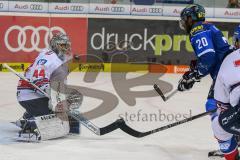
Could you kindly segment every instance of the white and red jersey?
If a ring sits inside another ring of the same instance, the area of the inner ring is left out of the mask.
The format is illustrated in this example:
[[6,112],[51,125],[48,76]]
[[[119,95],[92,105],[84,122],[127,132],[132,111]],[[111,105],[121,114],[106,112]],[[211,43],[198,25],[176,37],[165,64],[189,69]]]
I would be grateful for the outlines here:
[[238,49],[227,56],[224,60],[221,66],[215,83],[214,94],[214,98],[218,101],[223,102],[221,103],[231,104],[231,106],[235,106],[239,103],[240,95],[240,49]]
[[[37,58],[35,59],[34,63],[29,66],[25,72],[24,76],[29,80],[39,87],[41,88],[45,86],[50,84],[50,79],[52,79],[54,75],[55,77],[58,76],[62,78],[66,78],[66,76],[68,73],[68,69],[65,64],[64,66],[66,67],[62,67],[69,59],[62,60],[58,57],[56,53],[49,49],[43,49],[39,54]],[[40,92],[36,92],[36,90],[32,85],[25,81],[21,79],[20,79],[18,84],[17,91],[17,97],[18,101],[23,101],[40,98],[45,97],[44,95],[39,93]],[[61,74],[63,75],[58,75]]]
[[[240,95],[240,49],[237,50],[229,54],[224,60],[221,65],[217,78],[215,82],[214,91],[214,98],[218,101],[224,104],[227,104],[224,106],[228,107],[235,106],[239,103]],[[226,131],[220,126],[218,116],[216,116],[212,121],[212,127],[214,135],[219,141],[229,141],[233,136],[233,134],[229,133]],[[218,115],[222,110],[221,106],[218,110]],[[223,144],[222,147],[226,147]]]

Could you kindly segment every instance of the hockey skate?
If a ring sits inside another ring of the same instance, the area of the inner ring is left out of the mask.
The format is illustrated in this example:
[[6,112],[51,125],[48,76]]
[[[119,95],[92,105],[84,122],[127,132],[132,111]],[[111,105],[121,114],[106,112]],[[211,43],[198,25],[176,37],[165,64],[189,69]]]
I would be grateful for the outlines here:
[[40,132],[39,132],[37,127],[35,121],[29,120],[24,120],[25,122],[26,123],[22,123],[23,121],[21,122],[21,126],[20,127],[22,128],[18,133],[17,141],[32,142],[38,142],[42,139],[41,138]]

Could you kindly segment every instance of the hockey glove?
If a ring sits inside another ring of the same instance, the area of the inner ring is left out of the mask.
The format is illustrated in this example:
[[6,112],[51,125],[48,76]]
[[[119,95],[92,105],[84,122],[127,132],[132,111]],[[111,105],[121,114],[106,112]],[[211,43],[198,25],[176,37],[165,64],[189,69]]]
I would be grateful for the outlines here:
[[197,60],[191,60],[190,65],[190,71],[198,70],[197,69],[197,62],[198,64]]
[[192,70],[185,72],[178,84],[178,90],[180,91],[184,91],[188,90],[192,88],[195,82],[200,82],[200,79],[201,77],[197,71],[198,70]]
[[240,108],[239,103],[238,105],[234,107],[230,107],[226,110],[220,113],[219,118],[219,123],[222,128],[229,133],[233,134],[240,135],[240,122],[239,124],[240,118]]
[[67,89],[69,90],[66,96],[66,99],[68,103],[70,109],[78,109],[81,105],[83,100],[83,96],[79,91],[72,88]]

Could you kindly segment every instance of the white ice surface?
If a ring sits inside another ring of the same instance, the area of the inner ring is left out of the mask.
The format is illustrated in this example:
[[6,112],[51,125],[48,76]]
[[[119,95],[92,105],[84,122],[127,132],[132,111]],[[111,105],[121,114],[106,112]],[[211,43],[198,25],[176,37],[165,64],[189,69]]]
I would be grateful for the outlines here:
[[[46,141],[39,143],[23,143],[15,142],[14,138],[18,130],[15,126],[9,123],[21,117],[24,111],[17,102],[15,95],[18,78],[10,73],[0,73],[0,155],[0,160],[78,160],[207,160],[207,152],[218,148],[217,144],[212,134],[209,117],[207,116],[179,126],[139,139],[132,137],[118,130],[103,136],[97,136],[92,133],[83,126],[81,135],[75,136],[72,135],[67,137],[54,140]],[[142,113],[154,114],[160,111],[166,114],[190,114],[190,109],[192,115],[198,114],[205,111],[205,103],[208,91],[211,81],[209,77],[204,78],[201,83],[195,85],[191,91],[182,93],[178,93],[167,102],[163,102],[159,96],[148,98],[138,98],[135,106],[129,107],[124,101],[119,98],[112,85],[111,78],[109,73],[101,73],[94,83],[87,83],[83,82],[83,73],[72,73],[69,77],[69,83],[82,86],[110,92],[117,96],[119,100],[118,106],[112,111],[91,121],[100,127],[107,125],[119,118],[119,114],[132,113],[136,114],[140,109]],[[130,126],[140,131],[147,131],[173,122],[162,121],[134,121],[126,121]],[[80,111],[88,111],[99,105],[101,101],[89,97],[85,97]],[[160,78],[172,84],[175,87],[181,75],[167,74]],[[150,87],[137,88],[142,90],[152,88]],[[139,74],[135,74],[137,77]]]

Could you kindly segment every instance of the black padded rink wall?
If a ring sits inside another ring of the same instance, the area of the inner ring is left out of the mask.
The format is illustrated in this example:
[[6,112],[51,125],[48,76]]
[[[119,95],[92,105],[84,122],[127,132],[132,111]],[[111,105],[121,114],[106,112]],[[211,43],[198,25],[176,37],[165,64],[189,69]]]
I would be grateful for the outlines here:
[[[155,62],[165,64],[189,64],[190,60],[194,59],[195,57],[193,50],[189,41],[188,35],[183,31],[179,27],[178,21],[172,20],[144,20],[122,19],[111,19],[93,18],[88,19],[88,61],[92,62],[96,61],[96,56],[102,60],[106,62],[124,62],[127,60],[121,56],[112,56],[118,54],[124,54],[128,56],[128,62],[138,63]],[[231,44],[231,38],[233,33],[234,27],[238,24],[234,23],[225,23],[219,22],[214,24],[221,30],[222,30],[225,36]]]

